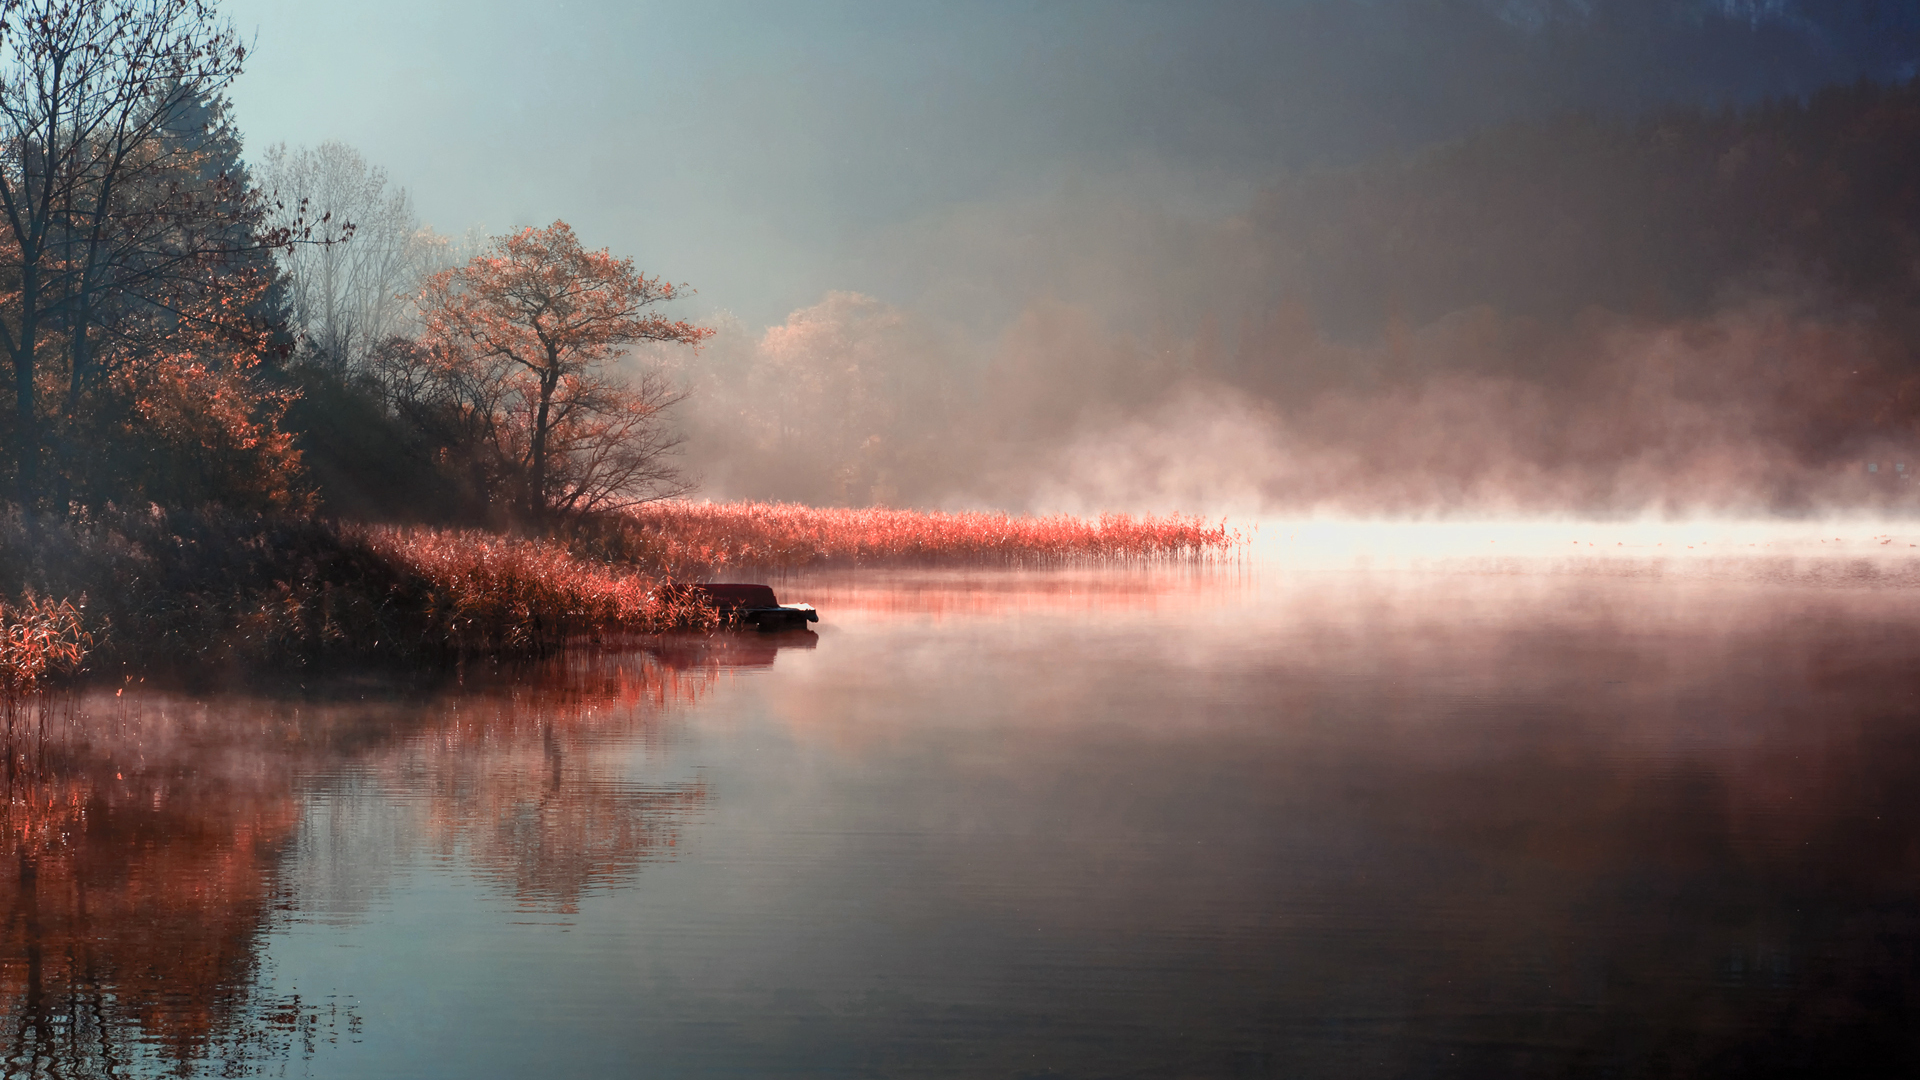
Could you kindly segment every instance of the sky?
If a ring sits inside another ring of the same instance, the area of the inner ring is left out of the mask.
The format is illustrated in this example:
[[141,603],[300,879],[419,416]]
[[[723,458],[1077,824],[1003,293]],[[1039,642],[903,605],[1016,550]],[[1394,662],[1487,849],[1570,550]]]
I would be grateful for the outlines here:
[[852,290],[956,320],[1034,253],[1030,233],[1069,211],[1099,208],[1085,229],[1043,241],[1100,255],[1101,214],[1218,222],[1245,211],[1257,191],[1285,172],[1397,153],[1504,121],[1566,110],[1629,113],[1667,102],[1740,103],[1857,78],[1911,78],[1920,49],[1920,5],[1853,0],[1283,0],[1271,2],[858,2],[566,3],[238,0],[222,7],[254,46],[231,96],[250,149],[344,140],[409,190],[423,219],[444,233],[495,232],[567,219],[583,239],[699,292],[688,314],[733,313],[747,328],[770,325],[833,290]]

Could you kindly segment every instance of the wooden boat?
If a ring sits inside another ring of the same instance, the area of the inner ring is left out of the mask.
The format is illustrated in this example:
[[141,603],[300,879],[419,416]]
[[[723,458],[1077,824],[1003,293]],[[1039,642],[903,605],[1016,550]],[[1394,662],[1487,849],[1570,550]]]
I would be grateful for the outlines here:
[[807,623],[818,621],[818,612],[809,604],[780,604],[772,588],[763,584],[731,583],[704,583],[673,587],[701,596],[730,622],[742,626],[751,626],[764,631],[773,631],[804,628]]

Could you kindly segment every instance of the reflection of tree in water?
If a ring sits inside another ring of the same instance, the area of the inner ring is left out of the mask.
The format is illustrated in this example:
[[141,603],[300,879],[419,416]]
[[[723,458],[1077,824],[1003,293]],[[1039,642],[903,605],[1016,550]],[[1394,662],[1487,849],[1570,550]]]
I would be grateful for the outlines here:
[[627,752],[636,736],[650,748],[660,745],[665,704],[697,700],[714,681],[714,666],[675,667],[650,654],[626,653],[570,657],[545,666],[506,693],[460,698],[417,739],[397,748],[383,767],[393,783],[427,794],[427,840],[439,854],[453,856],[480,875],[509,889],[522,904],[548,910],[574,912],[584,892],[630,881],[644,863],[670,856],[689,817],[707,803],[708,793],[704,779],[644,784],[629,782]]
[[184,763],[153,759],[151,767],[139,768],[141,742],[94,744],[71,709],[50,710],[42,704],[8,711],[6,727],[4,869],[0,869],[0,1032],[6,1043],[2,1075],[118,1075],[167,1062],[169,1070],[190,1073],[200,1061],[232,1073],[254,1060],[284,1058],[297,1046],[307,1048],[340,1018],[296,1000],[258,992],[257,945],[274,901],[273,872],[280,849],[298,823],[298,806],[282,775],[213,769],[201,775]]
[[359,1019],[349,1007],[274,991],[259,954],[275,912],[297,910],[314,878],[287,857],[302,846],[317,776],[365,778],[357,795],[425,795],[425,844],[454,854],[529,905],[570,910],[586,891],[631,880],[644,862],[668,855],[708,793],[700,779],[645,785],[626,783],[624,752],[663,743],[665,706],[698,699],[723,665],[709,656],[663,660],[657,652],[587,655],[469,680],[461,690],[398,695],[387,685],[334,700],[95,695],[15,707],[5,715],[5,828],[0,851],[0,1076],[250,1075],[357,1032]]

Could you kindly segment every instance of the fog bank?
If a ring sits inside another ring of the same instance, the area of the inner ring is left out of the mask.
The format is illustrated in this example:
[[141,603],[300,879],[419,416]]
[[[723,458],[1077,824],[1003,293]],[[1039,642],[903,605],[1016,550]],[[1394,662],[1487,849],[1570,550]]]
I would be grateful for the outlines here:
[[1920,423],[1920,237],[1920,83],[1852,86],[1742,111],[1667,110],[1626,122],[1578,116],[1521,124],[1353,168],[1289,174],[1238,213],[1212,216],[1098,190],[1065,187],[1052,201],[967,207],[890,235],[885,260],[919,267],[901,280],[912,301],[833,291],[763,332],[725,321],[714,343],[677,373],[690,387],[688,460],[714,498],[776,498],[828,504],[1355,514],[1820,514],[1842,509],[1904,510]]

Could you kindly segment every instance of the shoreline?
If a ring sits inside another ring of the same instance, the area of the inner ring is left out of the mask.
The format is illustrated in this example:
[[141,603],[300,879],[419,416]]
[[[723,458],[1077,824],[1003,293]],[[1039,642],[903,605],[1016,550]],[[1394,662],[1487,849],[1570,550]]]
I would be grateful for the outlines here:
[[443,667],[477,659],[537,659],[594,638],[713,630],[723,626],[722,615],[697,597],[661,587],[669,583],[827,568],[933,566],[1049,567],[1214,558],[1244,542],[1224,527],[1182,517],[1022,518],[1001,514],[823,510],[782,504],[658,504],[623,514],[561,520],[546,537],[515,536],[469,528],[364,524],[309,517],[247,516],[210,511],[82,511],[66,517],[0,509],[0,683],[14,693],[47,682],[170,673],[190,679],[224,673],[316,670],[337,665]]

